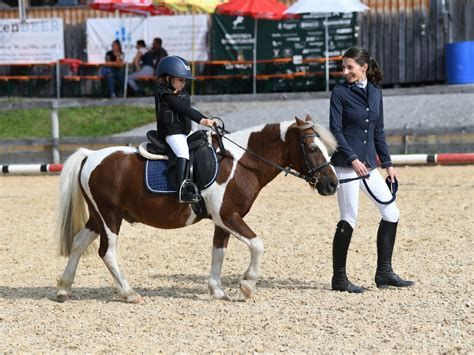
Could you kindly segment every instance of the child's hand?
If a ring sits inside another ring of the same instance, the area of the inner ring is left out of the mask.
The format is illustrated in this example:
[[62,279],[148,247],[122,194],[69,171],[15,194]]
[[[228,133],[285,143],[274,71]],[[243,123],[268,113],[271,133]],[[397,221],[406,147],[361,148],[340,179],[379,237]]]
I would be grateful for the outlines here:
[[217,123],[214,120],[205,118],[202,118],[200,122],[198,122],[202,125],[210,127],[212,127]]

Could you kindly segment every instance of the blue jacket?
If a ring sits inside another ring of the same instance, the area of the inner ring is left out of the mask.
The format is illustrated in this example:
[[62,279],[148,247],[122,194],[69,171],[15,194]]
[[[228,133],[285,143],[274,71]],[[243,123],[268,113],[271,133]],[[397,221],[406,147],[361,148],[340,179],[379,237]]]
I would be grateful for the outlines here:
[[336,86],[332,92],[330,103],[330,129],[338,143],[338,150],[331,156],[331,161],[335,166],[346,167],[350,167],[353,160],[358,159],[367,165],[372,168],[376,168],[376,156],[378,153],[383,169],[392,165],[384,130],[382,93],[380,89],[369,82],[366,84],[367,96],[364,91],[365,90],[347,82]]

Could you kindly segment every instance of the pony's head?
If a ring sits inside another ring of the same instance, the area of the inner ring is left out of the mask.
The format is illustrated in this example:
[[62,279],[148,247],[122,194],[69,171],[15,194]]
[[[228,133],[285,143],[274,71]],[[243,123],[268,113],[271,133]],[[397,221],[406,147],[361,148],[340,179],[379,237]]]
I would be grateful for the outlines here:
[[299,148],[293,151],[293,157],[290,158],[295,169],[309,178],[309,183],[312,188],[316,188],[319,194],[324,195],[331,195],[335,193],[338,185],[338,180],[334,170],[330,163],[330,156],[335,150],[337,146],[336,140],[330,132],[321,126],[314,123],[311,117],[307,115],[304,120],[295,117],[296,123],[289,127],[288,132],[298,143]]

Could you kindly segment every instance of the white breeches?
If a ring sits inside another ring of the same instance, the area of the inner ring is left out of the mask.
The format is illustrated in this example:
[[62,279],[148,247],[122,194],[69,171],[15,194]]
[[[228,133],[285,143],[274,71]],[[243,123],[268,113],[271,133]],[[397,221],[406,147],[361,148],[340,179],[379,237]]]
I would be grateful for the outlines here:
[[174,153],[177,157],[182,158],[189,160],[189,152],[186,135],[182,134],[174,134],[176,135],[171,135],[167,136],[165,140],[171,148]]
[[[399,210],[395,201],[387,205],[379,204],[370,196],[361,179],[346,183],[340,184],[337,191],[337,196],[340,213],[340,220],[346,220],[354,229],[357,221],[359,196],[359,188],[363,191],[370,200],[374,203],[381,213],[382,219],[388,222],[397,222],[399,219]],[[366,182],[373,194],[381,201],[389,201],[392,197],[391,192],[377,169],[369,169],[370,178]],[[338,179],[344,179],[358,176],[352,168],[335,167],[335,169]]]

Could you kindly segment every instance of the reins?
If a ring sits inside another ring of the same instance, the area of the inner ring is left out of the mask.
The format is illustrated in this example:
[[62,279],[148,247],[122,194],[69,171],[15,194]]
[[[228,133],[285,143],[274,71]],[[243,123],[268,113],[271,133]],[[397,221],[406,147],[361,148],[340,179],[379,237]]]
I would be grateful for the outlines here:
[[304,180],[308,182],[313,185],[316,185],[318,181],[319,175],[316,177],[310,176],[318,172],[330,164],[329,162],[325,162],[316,168],[313,169],[310,164],[304,147],[304,139],[310,137],[317,137],[317,134],[308,135],[302,136],[300,145],[303,151],[304,159],[308,169],[308,175],[300,173],[293,169],[289,166],[285,168],[265,158],[259,154],[254,152],[251,150],[242,146],[225,135],[231,132],[225,130],[223,121],[218,117],[212,117],[212,119],[220,121],[222,126],[218,125],[212,127],[217,136],[219,148],[224,155],[226,154],[226,150],[223,143],[223,138],[232,143],[244,151],[252,155],[258,159],[279,170],[285,173],[285,176],[291,175]]
[[387,177],[386,182],[392,195],[392,198],[388,201],[382,201],[376,197],[370,189],[366,181],[366,179],[370,178],[370,174],[366,174],[368,175],[359,176],[351,178],[341,179],[339,181],[340,184],[342,184],[358,180],[362,180],[363,183],[366,189],[369,194],[376,202],[380,204],[387,205],[395,201],[396,199],[396,194],[398,190],[398,181],[395,177],[395,179],[393,183],[391,182],[389,177]]

